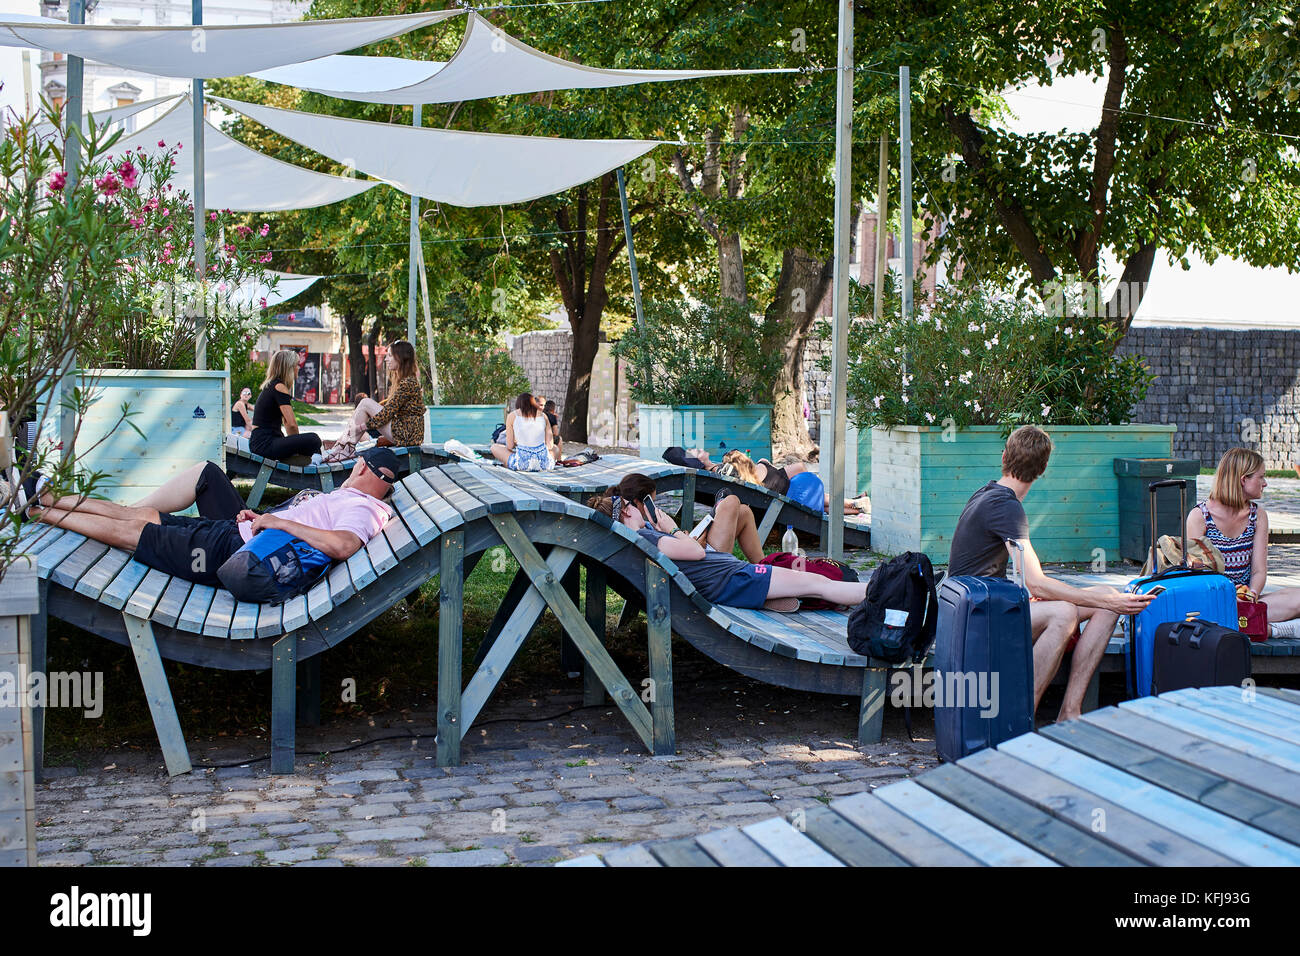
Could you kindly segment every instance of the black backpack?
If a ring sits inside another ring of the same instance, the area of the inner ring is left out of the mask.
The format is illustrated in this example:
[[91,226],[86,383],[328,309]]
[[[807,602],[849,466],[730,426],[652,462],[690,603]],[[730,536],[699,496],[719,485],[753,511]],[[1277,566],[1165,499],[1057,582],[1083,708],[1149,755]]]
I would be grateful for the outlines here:
[[930,561],[924,553],[906,552],[877,567],[869,581],[865,600],[851,613],[848,623],[848,643],[856,653],[894,664],[901,664],[908,660],[920,662],[932,644],[936,632],[938,607],[935,575]]

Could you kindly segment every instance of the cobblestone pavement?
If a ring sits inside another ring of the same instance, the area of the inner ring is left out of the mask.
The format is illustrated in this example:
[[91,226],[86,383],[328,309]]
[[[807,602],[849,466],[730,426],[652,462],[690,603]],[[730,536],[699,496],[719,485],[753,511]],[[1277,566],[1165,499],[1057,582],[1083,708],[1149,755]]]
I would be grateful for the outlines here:
[[[847,733],[853,729],[856,702],[771,688],[741,678],[679,689],[679,757],[658,760],[646,754],[619,712],[611,707],[582,710],[556,720],[517,721],[522,714],[557,714],[580,704],[580,697],[560,695],[513,705],[471,729],[459,768],[437,768],[429,715],[314,731],[300,726],[298,767],[293,775],[272,775],[266,761],[166,778],[157,750],[95,756],[92,766],[51,768],[37,792],[39,862],[43,865],[133,864],[191,866],[290,865],[313,866],[372,865],[448,866],[536,865],[638,842],[678,837],[771,817],[900,779],[937,764],[929,714],[917,714],[916,742],[909,741],[896,714],[887,715],[884,742],[858,752]],[[223,764],[267,749],[265,737],[190,744],[196,764]],[[422,739],[382,741],[323,758],[309,756],[315,748],[337,750],[365,738],[428,732]]]

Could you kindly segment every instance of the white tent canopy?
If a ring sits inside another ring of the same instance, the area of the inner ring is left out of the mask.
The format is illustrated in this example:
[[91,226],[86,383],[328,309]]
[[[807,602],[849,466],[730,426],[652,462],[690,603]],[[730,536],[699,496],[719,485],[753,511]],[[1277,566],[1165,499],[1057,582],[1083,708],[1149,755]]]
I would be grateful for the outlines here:
[[[205,123],[204,152],[205,182],[205,201],[208,208],[268,212],[315,207],[347,199],[377,185],[376,181],[335,176],[301,168],[265,155],[237,141],[210,123]],[[188,97],[182,97],[168,112],[130,137],[123,137],[112,147],[111,154],[117,158],[142,148],[147,155],[157,155],[180,143],[192,142],[193,124]],[[171,180],[175,187],[194,194],[193,163],[183,161],[188,154],[183,146]]]
[[157,76],[195,79],[236,76],[334,54],[396,36],[464,13],[457,9],[394,16],[302,21],[271,24],[154,26],[76,25],[50,19],[6,14],[0,17],[0,46],[28,47],[75,56]]
[[[272,290],[267,282],[250,282],[242,284],[232,291],[229,297],[229,303],[238,308],[251,307],[272,308],[296,296],[320,280],[323,276],[273,272],[268,272],[268,278],[275,277],[278,281]],[[264,298],[265,306],[261,305]]]
[[402,126],[281,109],[214,97],[215,101],[321,154],[396,186],[407,194],[462,207],[520,203],[557,193],[598,177],[646,153],[660,143],[652,140],[589,140],[482,133]]
[[470,12],[464,38],[450,62],[406,60],[402,58],[337,55],[256,72],[257,78],[344,99],[376,103],[409,105],[449,102],[558,89],[599,88],[717,76],[796,72],[792,69],[732,70],[618,70],[589,67],[546,54],[497,29],[476,13]]

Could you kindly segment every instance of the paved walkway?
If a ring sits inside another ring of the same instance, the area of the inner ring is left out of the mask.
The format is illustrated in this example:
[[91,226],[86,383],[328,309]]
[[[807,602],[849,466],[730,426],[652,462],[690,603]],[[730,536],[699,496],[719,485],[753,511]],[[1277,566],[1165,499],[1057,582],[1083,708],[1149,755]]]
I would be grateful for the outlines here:
[[[140,864],[224,866],[239,865],[538,865],[589,852],[759,820],[912,775],[937,764],[929,714],[917,714],[917,742],[908,742],[897,714],[887,717],[885,742],[858,752],[852,745],[855,701],[774,689],[737,677],[693,686],[688,667],[679,691],[679,758],[664,760],[648,756],[615,708],[589,709],[552,721],[522,722],[511,718],[556,714],[580,704],[580,695],[509,703],[471,730],[460,768],[435,767],[431,713],[385,726],[351,725],[317,734],[300,727],[298,770],[294,775],[271,775],[265,762],[166,778],[151,741],[142,752],[101,755],[90,768],[54,767],[37,790],[39,860],[42,865]],[[195,763],[223,764],[268,748],[266,738],[193,743]],[[309,754],[383,736],[427,732],[429,737],[369,744],[322,759]]]

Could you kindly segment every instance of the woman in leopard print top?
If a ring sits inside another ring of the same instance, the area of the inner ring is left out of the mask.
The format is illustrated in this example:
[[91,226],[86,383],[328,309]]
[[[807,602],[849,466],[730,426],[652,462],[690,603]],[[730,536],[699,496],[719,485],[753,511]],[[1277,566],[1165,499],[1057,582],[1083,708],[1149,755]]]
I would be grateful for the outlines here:
[[366,396],[359,401],[352,422],[326,458],[330,461],[340,461],[354,456],[356,444],[371,430],[377,430],[383,439],[397,447],[417,447],[423,442],[425,409],[414,347],[408,341],[400,340],[390,345],[385,361],[389,384],[388,395],[382,404]]

